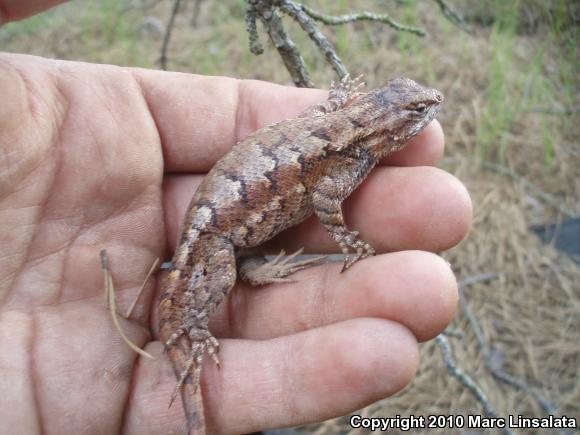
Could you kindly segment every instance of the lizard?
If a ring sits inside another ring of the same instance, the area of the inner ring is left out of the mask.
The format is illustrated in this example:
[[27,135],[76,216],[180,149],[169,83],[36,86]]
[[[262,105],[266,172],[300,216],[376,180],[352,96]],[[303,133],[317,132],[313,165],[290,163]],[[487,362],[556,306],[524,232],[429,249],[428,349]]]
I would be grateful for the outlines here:
[[197,189],[188,207],[170,269],[161,292],[159,306],[160,334],[178,380],[170,404],[180,391],[189,433],[206,433],[200,384],[201,368],[206,353],[219,365],[219,344],[208,328],[208,319],[234,286],[238,276],[247,283],[257,286],[290,281],[288,276],[296,271],[321,263],[323,256],[294,262],[301,250],[285,258],[284,251],[268,262],[260,247],[282,231],[303,221],[314,214],[344,254],[343,272],[362,259],[375,254],[373,247],[345,225],[341,204],[367,176],[381,158],[402,148],[436,117],[444,96],[436,89],[426,88],[407,78],[393,79],[384,86],[368,92],[358,92],[362,85],[361,76],[351,79],[348,75],[330,86],[328,99],[308,108],[296,118],[281,121],[258,130],[237,144],[213,166]]

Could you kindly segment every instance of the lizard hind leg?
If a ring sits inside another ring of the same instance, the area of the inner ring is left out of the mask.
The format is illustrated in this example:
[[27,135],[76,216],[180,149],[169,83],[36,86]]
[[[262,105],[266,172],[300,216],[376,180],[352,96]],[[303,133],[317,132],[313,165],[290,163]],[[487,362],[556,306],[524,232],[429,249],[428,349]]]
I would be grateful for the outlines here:
[[319,256],[297,261],[291,261],[303,252],[303,247],[287,257],[283,249],[279,255],[269,261],[257,251],[252,249],[246,250],[240,253],[240,268],[239,266],[240,277],[246,282],[254,286],[264,285],[274,283],[284,283],[293,282],[295,281],[286,277],[296,272],[321,263],[327,256]]
[[189,428],[203,426],[203,406],[199,387],[202,367],[206,355],[209,355],[219,367],[218,349],[220,345],[207,326],[210,317],[236,283],[236,259],[233,244],[228,238],[206,232],[177,250],[173,260],[174,268],[169,274],[159,305],[160,332],[178,380],[171,399],[170,406],[180,391]]

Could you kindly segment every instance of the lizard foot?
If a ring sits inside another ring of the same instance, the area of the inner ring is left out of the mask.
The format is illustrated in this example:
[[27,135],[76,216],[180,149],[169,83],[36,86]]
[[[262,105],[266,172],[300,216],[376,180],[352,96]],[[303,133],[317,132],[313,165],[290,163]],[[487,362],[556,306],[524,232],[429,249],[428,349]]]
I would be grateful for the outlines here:
[[352,79],[349,74],[346,74],[338,83],[332,82],[329,93],[329,99],[337,102],[339,106],[342,106],[357,93],[359,89],[365,85],[362,74]]
[[218,356],[219,346],[219,342],[211,333],[207,328],[191,328],[187,330],[183,328],[174,333],[166,343],[166,349],[175,344],[178,338],[183,335],[187,334],[191,343],[190,354],[181,373],[180,378],[172,394],[169,407],[172,404],[184,383],[190,375],[192,366],[195,364],[192,381],[194,388],[194,393],[199,387],[200,383],[201,369],[204,357],[206,353],[212,357],[218,368],[220,364]]
[[285,252],[283,249],[279,255],[272,260],[253,269],[246,272],[245,279],[253,285],[263,285],[273,283],[286,283],[295,281],[286,277],[298,271],[302,270],[319,263],[327,257],[325,256],[320,256],[294,262],[290,262],[303,252],[303,247],[289,256],[285,256]]
[[[339,245],[344,256],[344,261],[341,273],[349,268],[359,260],[375,255],[376,253],[373,247],[368,243],[358,238],[358,231],[350,231],[342,235]],[[350,249],[354,249],[356,252],[352,257],[349,255]]]
[[347,73],[340,81],[331,83],[328,99],[325,101],[314,105],[308,108],[298,116],[301,118],[322,115],[334,112],[347,106],[351,101],[351,100],[359,95],[358,90],[365,84],[362,80],[362,75],[359,76],[352,80]]

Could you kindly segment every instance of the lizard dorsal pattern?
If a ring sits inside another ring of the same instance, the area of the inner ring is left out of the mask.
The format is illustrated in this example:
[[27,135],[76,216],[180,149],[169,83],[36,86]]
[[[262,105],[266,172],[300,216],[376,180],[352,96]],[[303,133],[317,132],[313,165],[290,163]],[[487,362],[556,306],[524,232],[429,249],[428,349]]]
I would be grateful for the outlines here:
[[422,87],[410,79],[394,79],[385,86],[366,93],[358,93],[359,84],[347,76],[331,88],[328,100],[307,109],[298,118],[279,122],[253,133],[217,162],[198,188],[188,208],[180,239],[159,305],[160,330],[178,380],[174,398],[180,389],[190,432],[204,433],[203,411],[199,385],[203,358],[207,353],[218,363],[218,342],[208,329],[209,317],[233,287],[238,276],[250,284],[261,285],[288,281],[289,274],[321,262],[323,256],[294,262],[293,258],[301,251],[284,258],[284,252],[268,263],[258,248],[282,231],[303,221],[314,213],[345,255],[343,271],[375,252],[371,246],[346,227],[340,205],[366,177],[381,158],[403,147],[435,118],[444,97],[437,90]]

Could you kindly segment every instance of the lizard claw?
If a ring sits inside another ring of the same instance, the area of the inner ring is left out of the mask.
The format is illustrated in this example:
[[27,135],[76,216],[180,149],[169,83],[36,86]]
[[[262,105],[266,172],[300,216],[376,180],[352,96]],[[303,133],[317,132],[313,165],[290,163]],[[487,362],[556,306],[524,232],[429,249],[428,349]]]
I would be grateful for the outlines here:
[[[370,244],[358,238],[359,231],[352,231],[342,235],[342,239],[339,243],[344,256],[343,266],[340,272],[341,274],[348,269],[354,264],[360,260],[376,254],[376,252]],[[349,255],[349,248],[357,251],[351,258]]]
[[330,90],[334,93],[344,93],[348,97],[349,97],[356,93],[359,89],[365,85],[364,79],[364,75],[362,73],[353,79],[352,80],[350,74],[347,74],[337,83],[333,81],[331,84]]
[[184,328],[180,328],[175,332],[173,333],[169,339],[165,342],[163,352],[167,354],[169,347],[173,346],[176,342],[185,332]]
[[[191,345],[189,357],[184,366],[179,379],[175,387],[170,400],[169,407],[171,406],[186,380],[191,374],[192,365],[196,364],[193,370],[193,392],[195,393],[200,384],[201,369],[205,353],[209,354],[219,369],[220,363],[218,355],[219,347],[219,342],[206,328],[191,328],[187,334],[191,342]],[[181,332],[177,331],[167,342],[174,345],[176,339],[186,332],[181,327]],[[174,335],[177,338],[173,339]]]

